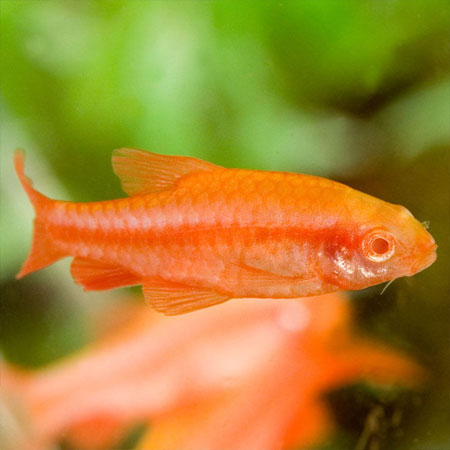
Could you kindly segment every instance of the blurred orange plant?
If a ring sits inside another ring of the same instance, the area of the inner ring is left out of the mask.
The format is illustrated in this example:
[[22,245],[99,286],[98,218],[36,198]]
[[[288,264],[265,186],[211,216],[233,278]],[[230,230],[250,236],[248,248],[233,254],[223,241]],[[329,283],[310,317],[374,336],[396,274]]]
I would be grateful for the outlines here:
[[117,444],[133,424],[147,422],[152,425],[138,445],[140,450],[189,449],[216,450],[231,449],[271,450],[292,447],[309,448],[329,435],[334,423],[321,394],[356,380],[366,380],[389,385],[396,382],[411,384],[419,382],[424,373],[415,363],[398,353],[359,335],[354,329],[348,300],[344,294],[330,294],[310,299],[286,300],[240,300],[178,317],[164,317],[141,305],[132,304],[129,320],[85,350],[36,372],[26,373],[5,366],[3,389],[8,398],[21,404],[27,415],[28,428],[18,449],[39,450],[63,437],[73,448],[98,450]]

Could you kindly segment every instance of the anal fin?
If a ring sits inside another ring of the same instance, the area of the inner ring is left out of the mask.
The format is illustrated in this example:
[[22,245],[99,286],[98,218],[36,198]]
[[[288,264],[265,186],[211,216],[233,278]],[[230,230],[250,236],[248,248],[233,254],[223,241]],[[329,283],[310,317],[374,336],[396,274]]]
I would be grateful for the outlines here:
[[159,278],[148,278],[143,281],[143,292],[146,300],[154,309],[167,315],[174,315],[186,313],[218,304],[227,301],[231,297],[219,293],[211,289],[187,286],[183,284],[170,282]]
[[141,283],[140,278],[136,275],[127,271],[119,266],[111,265],[98,261],[86,258],[76,257],[71,264],[71,272],[75,282],[83,286],[85,290],[106,290],[120,287],[136,285]]

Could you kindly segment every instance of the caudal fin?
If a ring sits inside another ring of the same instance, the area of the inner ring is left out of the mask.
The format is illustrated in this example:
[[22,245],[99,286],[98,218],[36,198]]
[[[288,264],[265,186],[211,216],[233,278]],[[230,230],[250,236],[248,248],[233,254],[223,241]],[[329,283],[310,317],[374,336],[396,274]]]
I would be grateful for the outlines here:
[[34,220],[34,227],[33,236],[30,254],[21,269],[15,278],[21,278],[30,273],[45,267],[51,264],[64,256],[62,252],[58,250],[48,233],[44,218],[45,211],[49,209],[52,201],[32,187],[32,181],[24,174],[24,154],[22,150],[17,150],[14,155],[14,164],[17,175],[35,210],[36,216]]

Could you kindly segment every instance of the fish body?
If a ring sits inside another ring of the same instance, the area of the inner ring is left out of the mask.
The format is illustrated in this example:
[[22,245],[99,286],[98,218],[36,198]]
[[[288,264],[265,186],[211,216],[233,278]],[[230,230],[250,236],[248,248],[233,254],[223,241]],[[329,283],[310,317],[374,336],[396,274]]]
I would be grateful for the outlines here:
[[222,302],[230,298],[252,297],[263,298],[290,298],[317,295],[342,289],[359,289],[405,275],[411,275],[431,264],[436,257],[434,240],[406,208],[385,202],[328,179],[300,174],[224,168],[193,158],[160,155],[133,149],[120,149],[113,154],[113,166],[130,198],[99,202],[79,203],[51,200],[34,190],[23,172],[23,155],[15,154],[16,170],[36,210],[34,237],[32,250],[18,277],[39,269],[65,256],[75,256],[71,271],[75,280],[87,289],[100,290],[142,283],[145,297],[156,309],[169,314],[176,314]]

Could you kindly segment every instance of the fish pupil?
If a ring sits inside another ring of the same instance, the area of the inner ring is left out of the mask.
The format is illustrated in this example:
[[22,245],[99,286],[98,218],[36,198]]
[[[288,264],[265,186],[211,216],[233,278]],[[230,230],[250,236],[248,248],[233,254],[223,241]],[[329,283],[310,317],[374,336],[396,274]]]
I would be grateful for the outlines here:
[[372,243],[371,247],[373,252],[378,255],[383,255],[388,252],[390,247],[389,242],[385,239],[380,237],[376,237],[372,242]]

